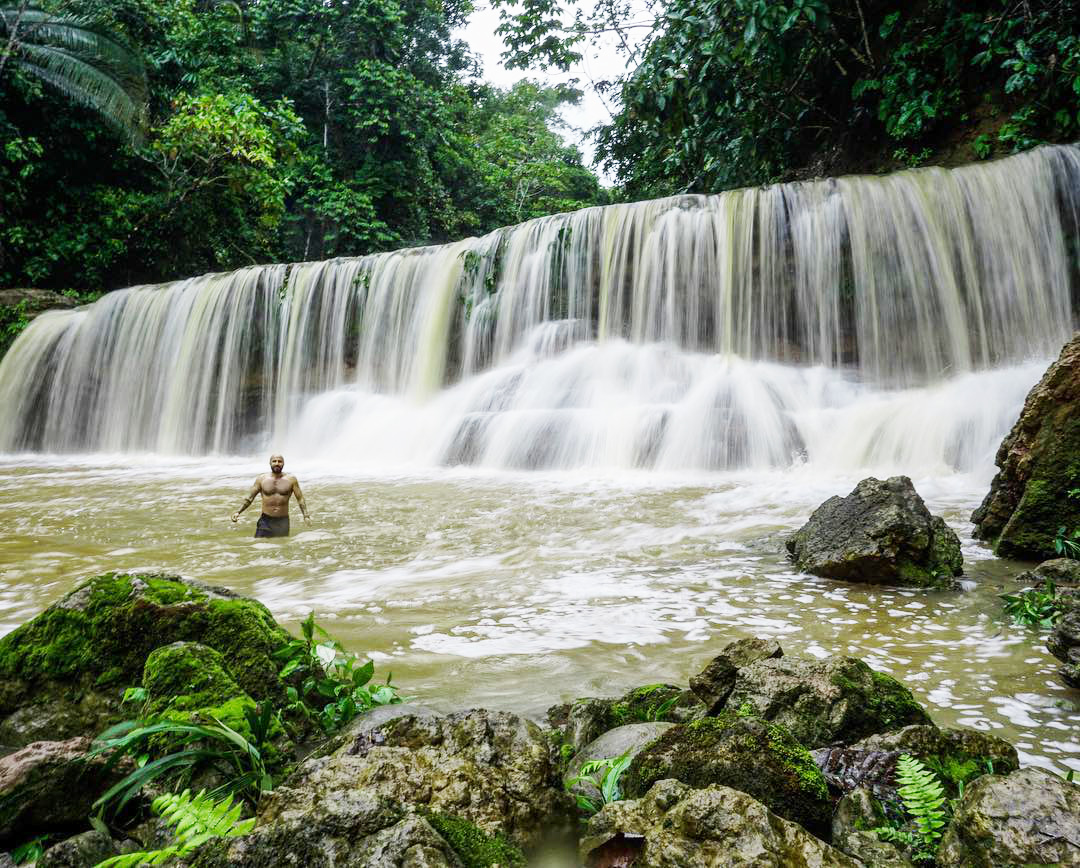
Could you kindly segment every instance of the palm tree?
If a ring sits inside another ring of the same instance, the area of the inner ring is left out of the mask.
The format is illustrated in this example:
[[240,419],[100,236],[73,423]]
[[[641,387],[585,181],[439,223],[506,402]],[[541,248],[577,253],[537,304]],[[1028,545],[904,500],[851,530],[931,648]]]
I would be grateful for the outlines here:
[[49,13],[25,1],[16,6],[0,6],[0,90],[3,86],[4,69],[9,61],[23,74],[38,79],[73,102],[88,107],[114,128],[134,137],[140,134],[144,119],[147,90],[146,72],[140,56],[118,36],[90,19],[74,15]]

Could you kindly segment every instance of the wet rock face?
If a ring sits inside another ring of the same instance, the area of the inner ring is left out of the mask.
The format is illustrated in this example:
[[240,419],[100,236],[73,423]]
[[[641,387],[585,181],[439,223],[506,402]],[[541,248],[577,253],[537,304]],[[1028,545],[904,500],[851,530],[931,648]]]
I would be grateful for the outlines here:
[[907,688],[890,676],[875,671],[858,658],[834,655],[823,660],[789,657],[761,660],[740,669],[725,708],[741,713],[747,713],[784,726],[801,744],[811,749],[837,744],[851,744],[870,735],[897,730],[910,725],[933,725],[929,716]]
[[758,660],[783,657],[783,652],[778,642],[773,639],[745,638],[730,643],[698,674],[691,677],[689,682],[691,690],[701,699],[710,715],[715,714],[723,708],[734,687],[738,670]]
[[861,865],[797,825],[781,818],[747,794],[721,785],[695,790],[675,780],[660,780],[640,799],[609,804],[590,820],[580,847],[580,862],[586,866],[629,864],[609,860],[618,853],[634,856],[633,868],[674,868],[679,865],[700,868],[830,868],[857,868]]
[[833,846],[865,865],[875,868],[911,868],[912,864],[894,845],[881,840],[873,830],[886,824],[886,818],[879,802],[868,789],[857,788],[841,798],[837,803],[832,820],[831,837]]
[[178,641],[197,642],[219,654],[229,678],[255,700],[284,701],[283,685],[277,675],[279,667],[271,655],[290,638],[261,603],[191,580],[162,575],[110,573],[88,580],[32,620],[0,639],[0,744],[15,748],[42,739],[55,740],[96,733],[124,716],[118,705],[124,688],[141,683],[147,658],[156,649]]
[[987,775],[977,780],[967,789],[942,840],[937,863],[942,868],[995,868],[1018,865],[1080,865],[1080,786],[1041,769],[1026,768],[1004,777]]
[[873,478],[863,479],[847,497],[833,497],[823,503],[811,516],[809,521],[787,541],[787,548],[799,569],[823,577],[852,582],[929,587],[949,585],[953,577],[961,574],[963,562],[958,538],[940,517],[932,516],[907,477],[900,476],[881,481]]
[[1062,680],[1071,687],[1080,688],[1080,599],[1072,595],[1069,608],[1053,628],[1047,642],[1047,649],[1064,664],[1058,669]]
[[809,754],[784,727],[758,719],[722,712],[720,716],[707,718],[671,728],[636,756],[622,778],[623,791],[628,798],[641,797],[659,780],[674,779],[698,789],[720,784],[753,796],[780,816],[823,834],[828,827],[830,807],[825,781]]
[[92,804],[105,790],[134,767],[124,764],[109,770],[104,756],[87,761],[86,754],[90,747],[89,738],[78,737],[62,742],[36,742],[0,759],[0,851],[44,833],[85,828],[86,819],[92,811]]
[[1034,569],[1021,574],[1016,578],[1020,582],[1036,586],[1045,586],[1047,581],[1060,588],[1073,588],[1080,587],[1080,561],[1068,558],[1054,558],[1042,562]]
[[691,691],[674,685],[664,684],[653,684],[635,688],[619,698],[581,698],[572,703],[555,706],[548,710],[548,718],[553,728],[560,732],[564,742],[576,752],[609,730],[633,723],[658,722],[683,722],[703,717],[707,711],[700,699]]
[[1079,332],[1064,347],[1059,357],[1028,395],[1019,418],[999,448],[995,460],[999,469],[983,502],[972,515],[976,537],[990,542],[999,556],[1034,560],[1055,556],[1054,541],[1058,528],[1064,526],[1070,530],[1080,526],[1080,501],[1067,495],[1080,484],[1080,336]]
[[[358,734],[333,754],[308,760],[282,785],[265,799],[260,812],[260,825],[292,824],[317,829],[354,822],[347,817],[353,800],[366,810],[376,796],[415,811],[426,810],[460,818],[490,835],[499,835],[527,850],[539,845],[547,836],[568,836],[575,822],[574,802],[562,787],[552,746],[537,725],[509,713],[477,710],[438,717],[402,717]],[[336,819],[326,818],[331,806],[338,815]]]

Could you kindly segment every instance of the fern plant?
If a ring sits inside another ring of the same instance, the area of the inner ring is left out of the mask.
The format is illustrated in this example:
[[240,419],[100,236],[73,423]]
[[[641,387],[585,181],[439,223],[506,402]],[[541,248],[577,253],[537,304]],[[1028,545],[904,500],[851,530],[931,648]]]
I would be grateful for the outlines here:
[[942,830],[948,818],[944,791],[938,777],[919,760],[907,754],[899,756],[897,764],[897,775],[898,791],[906,814],[915,824],[915,832],[903,828],[881,827],[874,830],[880,839],[912,848],[915,862],[932,862],[942,835]]
[[141,851],[115,856],[98,863],[94,868],[132,868],[143,865],[160,865],[171,859],[186,856],[213,837],[236,837],[249,833],[256,823],[254,818],[240,819],[243,803],[235,802],[231,795],[215,801],[205,790],[193,797],[188,789],[179,794],[164,794],[153,801],[151,807],[167,824],[174,827],[175,842],[167,847],[150,851]]

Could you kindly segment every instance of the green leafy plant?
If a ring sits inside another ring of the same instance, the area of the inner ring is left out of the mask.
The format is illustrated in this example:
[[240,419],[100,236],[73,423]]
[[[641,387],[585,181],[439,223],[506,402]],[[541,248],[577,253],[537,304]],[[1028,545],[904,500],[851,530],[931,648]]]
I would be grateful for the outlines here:
[[944,791],[939,778],[919,760],[907,754],[902,754],[897,761],[897,774],[898,792],[906,815],[914,824],[914,830],[900,826],[880,827],[874,830],[880,839],[901,845],[911,849],[914,861],[932,863],[948,816]]
[[[1074,529],[1070,534],[1064,526],[1063,526],[1058,528],[1054,541],[1054,545],[1055,551],[1059,556],[1074,559],[1080,559],[1080,528]],[[1073,492],[1070,492],[1070,498]]]
[[263,756],[274,714],[268,705],[260,710],[247,709],[246,716],[252,735],[251,741],[219,720],[212,724],[198,724],[166,720],[149,724],[136,720],[122,722],[104,731],[96,740],[90,756],[110,754],[108,767],[112,767],[126,755],[136,760],[136,768],[108,790],[93,804],[102,814],[112,806],[118,812],[147,785],[163,777],[185,780],[195,771],[209,769],[222,775],[225,781],[215,792],[239,795],[254,803],[261,792],[272,790],[274,783]]
[[371,684],[374,673],[374,661],[361,662],[358,656],[348,652],[316,622],[313,611],[301,624],[302,638],[292,640],[274,654],[283,664],[279,674],[284,679],[299,680],[299,688],[291,684],[286,688],[289,704],[285,710],[315,721],[327,734],[336,731],[361,713],[377,706],[400,703],[402,699],[392,681],[391,672],[383,685]]
[[10,852],[10,856],[15,865],[21,865],[27,863],[32,863],[38,861],[45,851],[45,844],[50,835],[43,835],[32,839],[16,847]]
[[1004,602],[1004,610],[1018,624],[1048,628],[1052,627],[1062,614],[1061,609],[1056,600],[1056,589],[1053,582],[1047,579],[1043,588],[1032,588],[1014,595],[1008,594],[999,595]]
[[230,796],[216,800],[204,790],[193,798],[189,789],[179,794],[170,793],[159,796],[151,804],[152,811],[163,819],[167,825],[174,827],[175,842],[167,847],[151,851],[141,851],[115,856],[98,863],[94,868],[131,868],[142,865],[160,865],[171,859],[188,855],[211,838],[241,836],[249,833],[256,823],[255,818],[241,819],[244,804]]
[[580,783],[590,784],[600,792],[601,801],[598,805],[594,799],[576,792],[575,797],[578,807],[589,814],[597,813],[602,806],[622,799],[622,793],[620,787],[620,779],[631,763],[633,758],[629,751],[619,756],[590,761],[583,764],[578,774],[565,782],[568,790]]

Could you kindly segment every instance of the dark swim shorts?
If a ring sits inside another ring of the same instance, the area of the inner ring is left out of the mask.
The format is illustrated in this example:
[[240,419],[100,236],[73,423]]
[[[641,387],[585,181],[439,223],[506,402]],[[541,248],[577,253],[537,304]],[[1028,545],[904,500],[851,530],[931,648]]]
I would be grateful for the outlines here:
[[290,529],[289,516],[275,517],[262,513],[258,519],[254,536],[257,537],[284,537],[289,536]]

